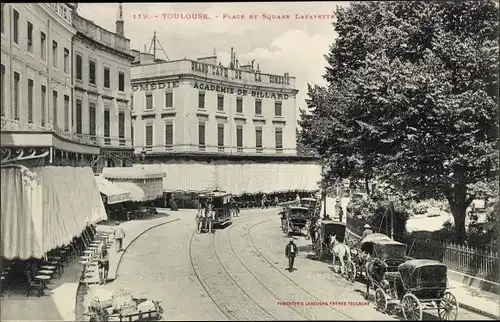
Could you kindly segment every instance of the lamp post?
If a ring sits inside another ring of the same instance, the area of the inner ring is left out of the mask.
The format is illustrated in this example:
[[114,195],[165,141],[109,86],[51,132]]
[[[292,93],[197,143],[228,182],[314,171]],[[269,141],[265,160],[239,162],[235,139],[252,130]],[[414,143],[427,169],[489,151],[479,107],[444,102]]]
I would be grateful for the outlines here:
[[396,198],[396,196],[391,194],[391,195],[388,196],[388,198],[391,203],[391,239],[395,239],[393,238],[394,228],[393,222],[394,218],[394,202]]

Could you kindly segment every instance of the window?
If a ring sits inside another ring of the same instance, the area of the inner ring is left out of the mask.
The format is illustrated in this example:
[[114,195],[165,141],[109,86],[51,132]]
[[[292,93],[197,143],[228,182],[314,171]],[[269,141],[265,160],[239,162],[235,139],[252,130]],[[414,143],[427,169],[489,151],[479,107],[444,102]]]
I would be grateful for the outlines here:
[[118,86],[119,91],[124,92],[125,90],[125,74],[123,72],[119,72]]
[[153,145],[153,125],[149,124],[150,125],[146,125],[145,130],[146,133],[145,138],[145,145],[147,148],[151,148]]
[[[1,68],[1,90],[0,95],[1,101],[0,106],[1,112],[1,116],[5,116],[5,74],[5,67],[2,63]],[[3,5],[2,3],[2,7],[3,9]]]
[[238,152],[243,152],[243,130],[242,126],[237,126],[236,131],[236,137]]
[[53,67],[56,68],[58,67],[58,43],[55,41],[53,41],[52,47]]
[[261,152],[262,150],[262,127],[258,127],[255,129],[256,137],[256,146],[257,152]]
[[53,93],[53,125],[56,126],[57,126],[58,122],[57,108],[58,98],[58,92],[54,90]]
[[83,70],[82,61],[82,56],[78,54],[76,54],[76,79],[78,80],[82,80],[82,68]]
[[0,13],[1,15],[0,20],[1,18],[0,24],[1,22],[1,33],[4,33],[4,20],[5,22],[4,13],[4,9],[5,5],[3,2],[1,5],[1,13]]
[[96,85],[96,62],[92,60],[89,60],[89,83],[95,85]]
[[41,32],[40,35],[40,47],[41,45],[40,52],[40,56],[41,60],[46,61],[47,46],[46,41],[46,34],[43,32]]
[[33,25],[32,23],[28,21],[27,24],[27,48],[28,52],[33,53]]
[[199,122],[199,145],[204,147],[205,145],[205,122]]
[[69,50],[70,49],[64,48],[64,73],[69,74],[69,58],[70,54]]
[[95,136],[96,134],[96,103],[94,102],[89,102],[89,124],[90,128],[89,129],[89,133],[91,136]]
[[275,116],[282,116],[282,102],[280,101],[276,101],[275,104]]
[[201,109],[205,109],[205,94],[204,92],[200,92],[198,96],[198,108]]
[[224,124],[220,123],[217,126],[218,131],[217,134],[218,147],[221,148],[225,147],[224,146]]
[[121,139],[125,138],[125,113],[122,111],[121,110],[118,114],[118,126],[119,138]]
[[45,126],[46,124],[46,109],[47,93],[46,86],[42,85],[41,86],[41,112],[40,110],[41,118],[41,122],[42,126]]
[[131,123],[131,134],[132,146],[134,146],[134,137],[135,139],[134,127],[133,123]]
[[237,97],[236,102],[236,113],[243,113],[243,99],[241,97]]
[[104,111],[104,135],[105,139],[104,143],[107,145],[111,144],[110,140],[105,138],[110,138],[110,114],[109,107],[106,107]]
[[20,95],[20,74],[16,72],[14,72],[14,118],[17,120],[19,120],[19,113]]
[[33,93],[34,87],[34,82],[32,79],[28,79],[28,121],[29,123],[33,123],[33,101],[34,91]]
[[153,108],[153,97],[152,93],[146,93],[146,105],[145,109],[148,110],[152,110]]
[[282,150],[283,148],[283,137],[282,128],[276,128],[275,131],[275,148],[278,150]]
[[64,104],[65,122],[65,131],[69,131],[70,129],[70,98],[68,95],[64,95]]
[[218,100],[217,107],[218,111],[224,111],[224,96],[220,94],[219,94],[217,98]]
[[255,115],[262,115],[262,101],[259,99],[258,98],[255,102]]
[[82,134],[82,101],[81,99],[77,99],[76,102],[76,133],[78,134]]
[[173,108],[173,92],[169,91],[167,92],[165,92],[165,108]]
[[104,87],[106,88],[110,88],[110,71],[109,67],[104,67]]
[[13,12],[13,41],[17,44],[19,44],[19,13],[18,11],[14,9]]
[[169,122],[167,123],[165,123],[165,145],[167,148],[171,148],[173,145],[173,123]]

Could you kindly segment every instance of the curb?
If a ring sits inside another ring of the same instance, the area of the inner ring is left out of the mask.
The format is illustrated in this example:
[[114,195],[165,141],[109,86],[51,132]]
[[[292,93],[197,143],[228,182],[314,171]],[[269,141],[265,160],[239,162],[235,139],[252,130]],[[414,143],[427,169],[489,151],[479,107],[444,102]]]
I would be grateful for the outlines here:
[[499,320],[500,318],[500,316],[487,312],[469,305],[465,304],[461,302],[458,302],[459,306],[459,307],[477,314],[494,319],[495,320]]
[[123,256],[130,246],[136,240],[141,236],[152,229],[162,226],[169,223],[175,222],[180,220],[180,218],[174,218],[174,219],[164,222],[154,225],[148,228],[140,233],[130,241],[123,251],[122,251],[118,260],[118,263],[116,267],[115,278],[110,281],[114,281],[118,276],[118,272],[121,262]]

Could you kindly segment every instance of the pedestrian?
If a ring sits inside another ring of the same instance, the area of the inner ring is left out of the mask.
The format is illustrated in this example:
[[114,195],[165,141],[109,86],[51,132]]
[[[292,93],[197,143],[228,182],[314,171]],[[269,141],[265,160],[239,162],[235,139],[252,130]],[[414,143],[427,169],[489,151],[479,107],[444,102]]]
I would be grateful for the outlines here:
[[364,228],[364,229],[361,239],[362,239],[371,234],[373,234],[373,231],[370,226],[371,225],[365,224],[363,228]]
[[125,233],[122,227],[118,226],[121,224],[118,222],[116,222],[116,227],[114,231],[114,237],[116,245],[116,250],[117,252],[121,252],[122,250],[122,246],[123,240],[125,237]]
[[277,207],[279,203],[279,199],[277,195],[274,199],[275,201],[274,202],[274,206]]
[[285,252],[285,257],[287,257],[289,266],[288,267],[289,272],[291,272],[293,271],[294,261],[295,258],[298,254],[298,248],[294,242],[293,243],[293,239],[291,239],[289,243],[289,244],[286,245]]
[[98,261],[99,274],[100,278],[100,284],[107,284],[107,278],[109,271],[109,254],[106,248],[103,248],[102,251],[101,255]]
[[300,200],[301,200],[299,195],[297,192],[296,199],[297,200],[295,200],[298,205],[300,205]]

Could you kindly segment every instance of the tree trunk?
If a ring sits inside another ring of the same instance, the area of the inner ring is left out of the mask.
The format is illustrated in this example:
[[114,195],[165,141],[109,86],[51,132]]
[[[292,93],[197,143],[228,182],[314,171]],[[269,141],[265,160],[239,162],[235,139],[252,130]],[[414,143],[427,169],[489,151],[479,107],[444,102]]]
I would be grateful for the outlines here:
[[452,213],[454,219],[455,235],[455,242],[458,244],[464,244],[466,240],[466,231],[465,224],[466,214],[466,210],[472,201],[474,196],[467,197],[467,188],[465,184],[461,183],[456,183],[453,188],[445,189],[445,195],[450,205],[450,209]]
[[365,179],[365,189],[368,196],[372,195],[370,194],[369,181],[368,179]]
[[466,208],[462,207],[458,205],[453,205],[453,207],[450,203],[450,206],[454,220],[455,236],[455,243],[461,245],[465,243],[466,237],[465,219],[466,215]]

